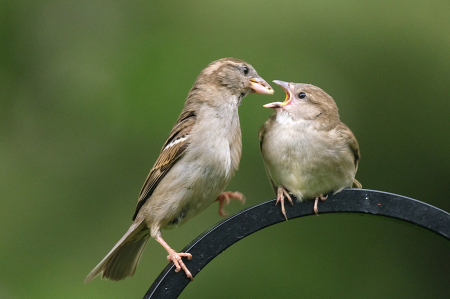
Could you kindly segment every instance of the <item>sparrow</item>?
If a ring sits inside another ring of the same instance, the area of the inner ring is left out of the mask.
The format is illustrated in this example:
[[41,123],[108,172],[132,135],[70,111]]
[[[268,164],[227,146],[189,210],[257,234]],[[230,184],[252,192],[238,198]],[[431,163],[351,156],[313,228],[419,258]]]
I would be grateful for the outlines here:
[[337,193],[347,187],[362,188],[362,186],[355,178],[360,158],[360,152],[358,143],[353,133],[340,119],[337,106],[333,98],[320,88],[313,85],[300,83],[291,83],[275,80],[276,84],[283,88],[286,94],[285,102],[275,102],[264,105],[264,107],[276,110],[264,124],[259,131],[260,146],[266,171],[277,198],[276,204],[281,203],[282,213],[287,220],[284,204],[284,196],[292,205],[291,193],[301,202],[310,199],[315,199],[314,212],[318,215],[318,201],[327,199],[324,195],[330,192]]
[[224,215],[223,208],[233,196],[243,201],[242,194],[234,192],[222,192],[229,182],[238,168],[242,147],[238,108],[243,98],[252,92],[271,95],[274,91],[268,83],[260,77],[251,65],[241,60],[233,58],[224,58],[213,62],[203,69],[189,92],[183,109],[161,150],[160,154],[143,185],[133,217],[133,223],[126,233],[106,256],[86,277],[85,282],[89,282],[99,274],[104,278],[117,281],[133,275],[145,247],[151,236],[168,251],[167,259],[174,263],[177,272],[183,269],[189,279],[194,278],[183,262],[182,257],[192,258],[190,253],[177,253],[162,239],[161,230],[175,228],[199,213],[215,201],[219,201],[219,214]]

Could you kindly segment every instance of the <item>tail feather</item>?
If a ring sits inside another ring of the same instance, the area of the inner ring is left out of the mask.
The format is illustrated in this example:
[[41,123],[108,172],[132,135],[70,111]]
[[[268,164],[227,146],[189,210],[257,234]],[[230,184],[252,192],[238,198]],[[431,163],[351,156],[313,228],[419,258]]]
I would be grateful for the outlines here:
[[122,280],[128,276],[130,277],[134,275],[137,266],[150,235],[148,233],[140,239],[133,242],[128,243],[124,245],[114,254],[110,260],[108,260],[104,267],[102,278],[105,278],[117,281],[118,280]]
[[98,275],[102,273],[102,278],[118,281],[124,279],[128,276],[133,276],[141,256],[150,236],[149,230],[143,220],[132,225],[127,232],[107,255],[88,275],[85,280],[85,284],[93,279]]
[[354,179],[352,186],[352,188],[356,188],[361,189],[362,187],[362,185],[358,180]]

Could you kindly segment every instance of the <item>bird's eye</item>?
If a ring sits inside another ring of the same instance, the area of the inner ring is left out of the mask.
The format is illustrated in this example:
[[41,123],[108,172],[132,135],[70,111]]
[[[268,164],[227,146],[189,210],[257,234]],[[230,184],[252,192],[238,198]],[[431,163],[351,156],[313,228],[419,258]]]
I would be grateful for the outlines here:
[[249,68],[246,66],[245,65],[242,69],[244,74],[247,75],[249,72]]
[[306,96],[307,95],[303,92],[300,92],[298,95],[298,96],[300,99],[304,99]]

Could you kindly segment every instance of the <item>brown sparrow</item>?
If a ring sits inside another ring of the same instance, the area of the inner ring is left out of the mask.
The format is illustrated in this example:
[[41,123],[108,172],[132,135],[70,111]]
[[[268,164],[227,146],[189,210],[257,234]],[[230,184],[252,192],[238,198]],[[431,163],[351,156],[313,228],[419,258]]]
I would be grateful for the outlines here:
[[284,204],[285,195],[292,205],[292,200],[289,194],[293,194],[300,201],[315,198],[314,212],[318,214],[317,204],[319,200],[325,200],[324,194],[331,192],[336,193],[347,187],[362,188],[361,184],[355,179],[360,154],[358,142],[349,128],[340,121],[337,106],[332,97],[318,87],[309,84],[291,83],[275,80],[274,82],[283,88],[286,93],[286,101],[267,104],[263,107],[275,109],[275,113],[271,115],[261,128],[259,132],[260,146],[267,174],[277,196],[277,203],[281,202],[282,213],[287,220]]
[[241,60],[230,58],[224,58],[211,63],[202,71],[188,94],[184,108],[163,147],[141,190],[136,209],[133,218],[134,222],[125,234],[101,262],[90,272],[84,281],[88,282],[98,275],[111,280],[121,280],[134,274],[145,246],[150,236],[160,243],[168,252],[168,260],[173,262],[177,272],[182,269],[191,280],[193,277],[182,261],[182,257],[192,258],[190,253],[176,253],[161,237],[161,229],[168,229],[177,227],[202,211],[214,201],[219,201],[219,214],[224,215],[223,207],[231,196],[243,200],[241,193],[226,192],[221,194],[238,168],[241,155],[241,133],[238,112],[238,108],[243,98],[252,92],[272,94],[273,90],[257,73],[251,65]]

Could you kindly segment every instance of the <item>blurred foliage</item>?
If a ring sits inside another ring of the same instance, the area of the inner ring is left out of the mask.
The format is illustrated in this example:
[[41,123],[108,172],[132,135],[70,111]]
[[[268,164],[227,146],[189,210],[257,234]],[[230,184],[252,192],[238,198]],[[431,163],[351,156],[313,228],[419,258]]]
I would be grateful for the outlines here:
[[[450,203],[447,194],[450,171],[450,83],[450,2],[441,0],[317,1],[178,1],[22,1],[0,1],[0,201],[0,298],[141,298],[167,263],[165,250],[156,242],[150,241],[134,277],[121,282],[95,281],[83,285],[84,277],[106,254],[129,227],[140,187],[183,106],[185,96],[201,70],[213,60],[230,56],[246,60],[269,82],[274,79],[315,84],[334,97],[340,109],[341,118],[354,132],[360,143],[362,158],[357,176],[365,188],[387,191],[412,197],[450,212]],[[450,245],[432,234],[399,222],[376,217],[348,215],[320,215],[286,222],[257,233],[232,246],[206,267],[186,289],[180,298],[449,298],[448,270],[450,265]],[[275,96],[249,95],[240,108],[244,147],[240,170],[226,189],[242,191],[248,199],[244,206],[233,202],[227,209],[230,214],[274,197],[268,183],[261,160],[257,135],[258,129],[271,113],[263,104],[285,98],[282,90],[276,86]],[[162,232],[165,239],[175,250],[181,250],[188,242],[218,221],[217,204],[176,230]]]

